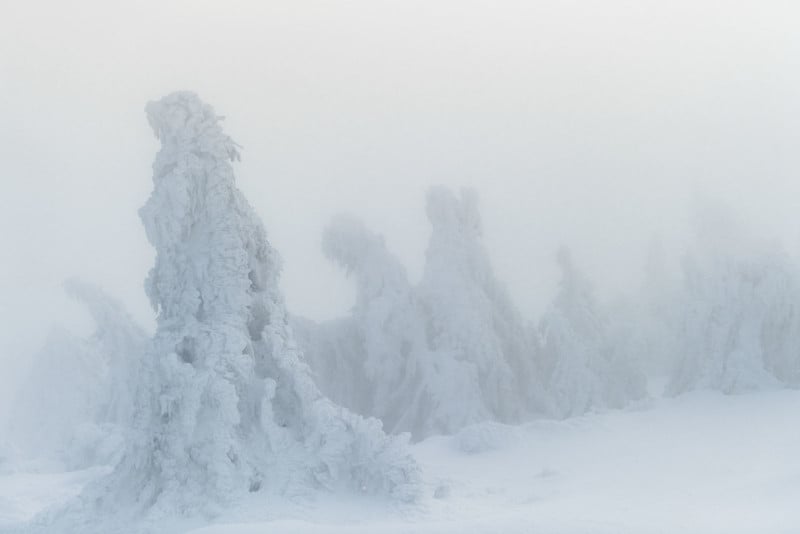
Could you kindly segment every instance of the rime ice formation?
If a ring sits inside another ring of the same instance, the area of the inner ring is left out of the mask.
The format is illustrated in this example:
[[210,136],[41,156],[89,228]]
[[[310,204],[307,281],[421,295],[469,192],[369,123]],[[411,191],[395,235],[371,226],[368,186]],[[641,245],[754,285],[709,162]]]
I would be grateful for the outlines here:
[[133,320],[119,303],[92,285],[73,279],[63,284],[67,293],[87,307],[96,325],[94,333],[87,339],[82,339],[62,329],[54,329],[35,358],[26,386],[21,387],[9,426],[9,434],[18,440],[16,448],[31,457],[44,457],[62,461],[70,468],[79,468],[95,463],[111,462],[116,457],[132,416],[133,398],[129,386],[132,376],[136,376],[136,361],[142,355],[147,338],[146,334]]
[[97,326],[92,339],[102,353],[107,364],[109,390],[106,396],[107,402],[101,404],[101,421],[113,422],[120,425],[126,425],[132,420],[134,407],[134,385],[139,372],[140,362],[148,341],[147,333],[134,321],[121,302],[106,295],[102,290],[95,286],[77,279],[70,279],[65,284],[66,292],[86,305]]
[[685,262],[685,286],[681,324],[679,357],[667,389],[668,393],[674,394],[693,389],[708,388],[734,393],[783,385],[800,386],[800,290],[796,270],[785,256],[775,251],[750,257],[719,256],[715,257],[688,256]]
[[148,119],[162,145],[153,166],[154,191],[140,213],[148,238],[156,250],[156,261],[146,281],[146,292],[158,313],[157,329],[144,360],[138,388],[134,439],[113,474],[86,492],[84,500],[102,508],[129,506],[152,513],[213,513],[215,505],[231,502],[244,493],[262,490],[292,495],[316,488],[352,487],[365,492],[391,494],[401,499],[413,499],[418,471],[401,438],[386,437],[376,419],[363,419],[335,405],[319,393],[294,342],[278,286],[280,259],[268,242],[261,222],[235,185],[231,161],[238,159],[237,145],[221,130],[219,117],[193,93],[178,92],[146,105]]
[[337,216],[326,228],[323,239],[323,251],[356,279],[357,296],[351,317],[316,325],[298,319],[303,341],[324,391],[357,411],[379,417],[389,432],[410,432],[416,440],[435,433],[451,433],[464,425],[484,417],[471,392],[477,380],[470,368],[453,359],[451,353],[431,351],[427,346],[425,315],[408,280],[404,267],[387,249],[381,237],[368,231],[361,222],[345,216]]
[[387,250],[380,236],[372,234],[358,221],[345,216],[335,217],[325,230],[322,242],[323,251],[327,257],[341,265],[356,281],[356,303],[351,317],[326,323],[308,333],[322,345],[309,350],[309,358],[323,391],[357,411],[380,417],[388,431],[396,429],[399,417],[388,415],[390,411],[401,412],[412,400],[404,397],[403,382],[404,371],[413,350],[418,350],[420,345],[414,338],[417,329],[414,323],[413,299],[404,268]]
[[411,287],[402,264],[387,249],[381,237],[368,231],[361,223],[345,216],[336,217],[324,232],[323,252],[356,279],[357,296],[351,317],[319,324],[295,318],[303,345],[326,393],[357,411],[380,417],[389,431],[410,431],[416,440],[432,434],[453,433],[470,424],[488,420],[515,422],[544,411],[546,404],[535,367],[535,337],[531,335],[500,284],[495,280],[487,255],[480,241],[480,224],[474,193],[465,190],[460,199],[444,188],[434,188],[428,195],[428,212],[433,228],[424,278],[419,287]]
[[429,191],[427,199],[427,214],[432,226],[432,232],[426,255],[426,264],[419,290],[419,297],[428,316],[427,333],[431,350],[449,352],[454,360],[468,367],[477,382],[470,392],[469,406],[476,406],[469,418],[476,420],[488,417],[503,422],[517,422],[531,413],[542,413],[548,410],[536,363],[536,342],[502,285],[495,276],[482,241],[482,229],[475,191],[464,189],[458,197],[446,187],[435,187]]
[[679,340],[679,349],[666,393],[675,394],[694,389],[709,388],[731,393],[775,387],[800,385],[800,273],[796,264],[776,245],[753,236],[728,208],[705,199],[700,199],[693,213],[695,241],[683,261],[683,286],[677,297],[679,322],[674,337]]
[[542,369],[554,415],[564,417],[579,415],[593,409],[618,408],[646,395],[646,380],[644,375],[638,370],[629,354],[612,341],[607,320],[603,317],[594,300],[589,284],[575,268],[568,250],[562,248],[557,255],[562,277],[559,291],[549,310],[545,314],[540,323],[540,330],[543,342],[541,354]]

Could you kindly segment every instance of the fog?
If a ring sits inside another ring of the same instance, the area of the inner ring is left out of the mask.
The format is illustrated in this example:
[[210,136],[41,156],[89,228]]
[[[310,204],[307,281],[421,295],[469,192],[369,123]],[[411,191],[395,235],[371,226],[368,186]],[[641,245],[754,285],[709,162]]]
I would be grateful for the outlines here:
[[152,328],[154,318],[141,286],[154,257],[136,212],[152,190],[151,165],[158,145],[142,112],[146,102],[178,89],[193,90],[227,117],[225,129],[243,148],[237,179],[284,259],[283,288],[291,312],[320,320],[345,314],[355,298],[350,280],[320,253],[321,230],[332,215],[345,210],[365,220],[404,261],[413,280],[420,276],[429,229],[423,199],[429,185],[471,186],[478,190],[487,243],[496,271],[528,319],[535,321],[556,289],[556,247],[566,243],[605,299],[638,287],[649,240],[661,235],[676,265],[685,241],[691,205],[699,195],[731,206],[755,233],[780,238],[792,254],[800,243],[799,207],[800,127],[800,9],[794,2],[638,1],[489,2],[356,0],[347,2],[255,1],[26,2],[0,4],[0,253],[0,415],[4,414],[25,364],[55,322],[82,332],[89,328],[88,315],[62,295],[60,283],[74,274],[95,282],[122,300],[141,323]]

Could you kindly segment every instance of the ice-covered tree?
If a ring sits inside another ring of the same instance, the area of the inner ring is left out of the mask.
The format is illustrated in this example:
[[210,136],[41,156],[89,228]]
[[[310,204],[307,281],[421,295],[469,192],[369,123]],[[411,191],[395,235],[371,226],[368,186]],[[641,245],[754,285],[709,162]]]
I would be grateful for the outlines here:
[[475,190],[463,189],[458,197],[446,187],[436,187],[429,190],[427,198],[427,214],[432,226],[432,232],[426,254],[426,263],[418,294],[426,315],[428,344],[433,351],[451,353],[452,359],[470,368],[477,381],[476,386],[464,393],[470,405],[475,406],[472,419],[490,418],[504,422],[518,422],[530,414],[546,411],[547,405],[536,364],[536,342],[503,286],[496,278],[482,240],[482,229]]
[[[326,228],[323,238],[323,252],[342,267],[356,280],[356,302],[350,317],[318,325],[304,334],[304,345],[309,346],[310,358],[325,391],[359,412],[379,417],[387,430],[394,432],[410,431],[416,440],[435,433],[448,433],[486,417],[472,390],[478,382],[473,368],[454,359],[451,352],[430,350],[427,343],[425,317],[402,264],[386,247],[382,237],[371,232],[359,221],[347,216],[337,216]],[[353,398],[352,391],[359,392],[358,398]]]
[[785,385],[800,386],[800,271],[778,245],[755,237],[728,207],[700,198],[694,207],[693,216],[694,242],[683,260],[684,282],[679,302],[681,321],[678,327],[680,354],[668,384],[667,392],[673,394],[695,389],[708,388],[734,393]]
[[113,461],[130,424],[133,406],[130,377],[135,376],[148,336],[135,322],[120,303],[96,287],[75,278],[64,283],[66,293],[86,306],[95,324],[94,333],[85,340],[61,328],[53,328],[42,349],[36,354],[27,381],[19,390],[8,432],[16,441],[16,448],[30,457],[40,457],[64,462],[69,468],[84,467],[91,464]]
[[401,377],[407,354],[412,347],[420,345],[420,340],[414,338],[419,329],[413,320],[415,303],[405,269],[398,259],[388,251],[382,237],[371,232],[358,220],[340,215],[332,220],[325,230],[322,243],[323,251],[328,258],[336,262],[356,279],[356,299],[354,317],[359,324],[365,338],[365,357],[362,365],[366,375],[371,377],[382,374],[397,378]]
[[733,393],[779,386],[800,384],[800,279],[797,267],[777,245],[753,237],[730,211],[706,201],[695,212],[695,243],[683,259],[684,285],[680,298],[681,322],[679,326],[680,354],[668,385],[668,393],[674,394],[694,389],[708,388]]
[[156,334],[146,353],[137,385],[136,434],[113,474],[86,490],[83,501],[106,510],[129,506],[141,513],[208,513],[248,492],[263,491],[293,495],[319,488],[351,488],[371,494],[383,492],[405,500],[415,497],[417,469],[402,439],[386,436],[376,419],[364,419],[332,403],[320,393],[294,340],[278,285],[281,260],[269,243],[262,223],[235,184],[232,162],[239,158],[238,146],[222,131],[219,116],[193,93],[179,91],[147,105],[147,118],[162,146],[153,165],[153,192],[140,213],[149,240],[156,250],[156,261],[146,281],[146,292],[158,313]]
[[[317,324],[298,319],[304,347],[308,347],[314,367],[326,391],[361,412],[379,416],[390,431],[410,431],[416,439],[437,433],[453,433],[468,425],[488,420],[517,422],[549,411],[537,368],[537,334],[528,329],[501,284],[495,278],[482,240],[476,193],[466,189],[459,197],[444,187],[429,190],[427,208],[432,230],[423,279],[417,287],[411,285],[400,261],[388,251],[382,237],[371,232],[360,222],[345,216],[336,217],[324,232],[323,252],[356,279],[356,303],[349,318]],[[364,393],[353,399],[352,390]]]
[[561,276],[559,291],[554,301],[541,320],[540,330],[543,341],[541,356],[542,372],[555,415],[561,417],[579,415],[594,409],[617,408],[646,395],[646,381],[629,352],[615,343],[615,339],[610,335],[608,322],[596,303],[589,283],[575,267],[568,249],[562,248],[557,255]]
[[96,329],[91,339],[103,356],[107,370],[108,393],[98,407],[101,411],[100,420],[126,426],[133,419],[134,401],[134,393],[133,386],[139,373],[139,366],[148,341],[148,335],[134,320],[121,302],[105,294],[98,286],[74,278],[66,281],[65,286],[67,293],[84,304],[89,311],[96,325]]

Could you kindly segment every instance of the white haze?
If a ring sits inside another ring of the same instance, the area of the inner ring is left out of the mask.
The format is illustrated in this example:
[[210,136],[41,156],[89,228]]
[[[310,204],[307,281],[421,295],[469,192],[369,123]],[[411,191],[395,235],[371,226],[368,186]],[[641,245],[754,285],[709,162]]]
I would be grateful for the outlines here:
[[60,282],[74,274],[96,282],[123,301],[142,324],[153,325],[141,283],[154,258],[136,212],[152,189],[150,167],[157,145],[143,115],[144,103],[176,89],[191,89],[228,117],[225,130],[245,148],[237,172],[240,186],[265,223],[271,240],[284,258],[283,286],[291,311],[317,319],[344,315],[354,301],[352,284],[320,251],[322,229],[333,214],[349,211],[386,236],[389,248],[403,259],[413,279],[419,279],[429,227],[424,212],[424,192],[431,183],[477,188],[493,264],[527,318],[537,319],[554,292],[557,274],[554,253],[559,244],[567,244],[605,298],[639,285],[646,245],[655,233],[663,236],[674,262],[683,248],[691,201],[698,193],[732,206],[757,234],[779,237],[793,254],[800,240],[800,150],[800,35],[797,31],[800,9],[794,2],[648,1],[477,2],[473,1],[267,1],[15,2],[0,0],[0,360],[0,418],[6,410],[15,384],[53,322],[87,331],[89,318],[62,294]]

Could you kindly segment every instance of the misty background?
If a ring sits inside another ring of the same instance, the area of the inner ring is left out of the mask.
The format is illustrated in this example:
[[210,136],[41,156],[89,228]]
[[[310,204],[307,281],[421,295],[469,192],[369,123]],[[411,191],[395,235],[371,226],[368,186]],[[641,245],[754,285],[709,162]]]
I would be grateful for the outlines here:
[[556,248],[567,243],[604,300],[639,287],[648,243],[659,234],[675,267],[688,238],[691,207],[699,195],[730,206],[754,233],[780,239],[793,256],[800,250],[800,35],[797,31],[800,9],[794,2],[646,1],[475,2],[471,1],[233,1],[49,2],[0,0],[0,369],[0,419],[4,416],[22,373],[54,322],[83,333],[92,329],[87,314],[61,292],[61,281],[75,275],[97,283],[124,303],[140,323],[151,329],[154,317],[141,286],[154,257],[137,214],[152,189],[151,167],[158,145],[142,111],[146,102],[178,89],[194,90],[226,118],[225,131],[243,146],[243,161],[235,166],[239,185],[264,221],[271,241],[285,259],[282,283],[290,311],[316,319],[343,316],[353,303],[353,288],[339,268],[324,258],[319,247],[323,228],[333,214],[350,211],[386,237],[389,248],[403,259],[413,281],[420,276],[429,229],[424,210],[425,189],[432,183],[478,189],[487,245],[496,270],[528,320],[536,320],[557,288]]

